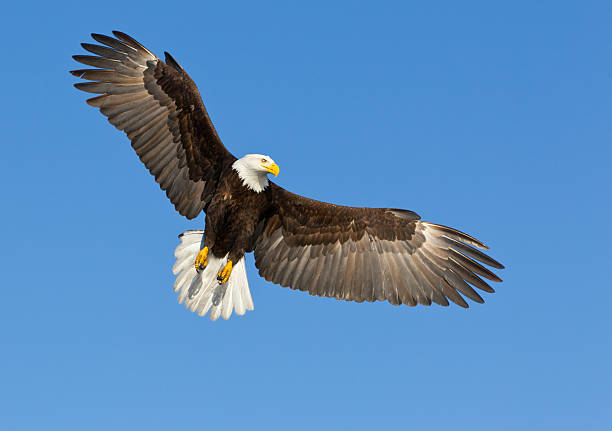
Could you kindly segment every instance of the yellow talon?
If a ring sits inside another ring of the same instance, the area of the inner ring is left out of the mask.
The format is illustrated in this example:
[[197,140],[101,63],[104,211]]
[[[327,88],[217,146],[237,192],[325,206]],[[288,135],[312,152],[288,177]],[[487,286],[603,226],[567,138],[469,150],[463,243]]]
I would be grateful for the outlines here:
[[229,259],[227,263],[219,273],[217,279],[221,285],[228,281],[232,271],[232,261],[230,260]]
[[206,245],[203,249],[201,249],[196,258],[195,263],[195,267],[196,271],[199,271],[204,269],[208,264],[207,260],[208,248]]

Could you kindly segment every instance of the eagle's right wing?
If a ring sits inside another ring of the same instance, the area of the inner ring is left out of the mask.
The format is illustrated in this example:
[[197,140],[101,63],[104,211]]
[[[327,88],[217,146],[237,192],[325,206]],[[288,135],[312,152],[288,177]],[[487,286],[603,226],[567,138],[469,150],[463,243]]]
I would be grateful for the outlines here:
[[178,212],[190,219],[196,217],[209,202],[224,164],[235,159],[222,143],[208,115],[196,86],[179,64],[168,53],[164,62],[128,35],[114,30],[115,38],[92,33],[92,38],[104,45],[82,44],[83,48],[97,56],[77,55],[73,57],[76,61],[96,68],[70,71],[74,75],[93,82],[85,82],[74,84],[77,89],[101,95],[87,100],[88,104],[98,108],[116,128],[126,133],[139,157],[166,193]]
[[463,307],[469,306],[462,295],[478,302],[485,302],[472,286],[487,292],[495,292],[480,276],[493,281],[502,280],[483,265],[501,269],[502,265],[478,249],[488,248],[476,239],[455,229],[419,220],[419,216],[411,211],[395,209],[347,207],[317,201],[293,194],[271,182],[269,193],[271,208],[260,228],[260,232],[255,244],[255,262],[260,274],[267,280],[294,289],[307,291],[311,294],[358,302],[386,300],[393,304],[429,305],[433,302],[448,306],[450,300]]

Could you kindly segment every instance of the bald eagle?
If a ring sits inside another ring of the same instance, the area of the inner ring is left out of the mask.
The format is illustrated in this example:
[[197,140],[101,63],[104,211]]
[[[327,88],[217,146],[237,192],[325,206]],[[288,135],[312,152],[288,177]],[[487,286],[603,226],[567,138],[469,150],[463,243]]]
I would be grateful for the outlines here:
[[229,318],[233,310],[240,315],[253,308],[244,262],[245,253],[253,252],[258,273],[268,281],[315,295],[356,302],[386,300],[395,305],[449,305],[449,300],[462,307],[469,307],[463,296],[480,303],[485,302],[473,287],[491,293],[495,291],[482,278],[497,282],[502,280],[485,266],[502,269],[502,265],[478,249],[488,249],[480,240],[455,229],[421,220],[415,212],[400,209],[348,207],[321,202],[296,195],[269,181],[268,174],[278,175],[279,167],[269,155],[250,154],[238,159],[225,148],[208,115],[196,85],[185,71],[169,53],[163,61],[131,37],[115,30],[114,37],[91,34],[99,44],[82,43],[82,48],[96,55],[74,55],[74,60],[93,68],[70,71],[73,75],[88,81],[74,84],[77,89],[99,95],[87,100],[88,104],[99,109],[116,128],[126,133],[134,150],[179,213],[190,220],[205,212],[205,229],[181,233],[173,270],[177,278],[174,286],[180,302],[201,315],[208,313],[211,319]]

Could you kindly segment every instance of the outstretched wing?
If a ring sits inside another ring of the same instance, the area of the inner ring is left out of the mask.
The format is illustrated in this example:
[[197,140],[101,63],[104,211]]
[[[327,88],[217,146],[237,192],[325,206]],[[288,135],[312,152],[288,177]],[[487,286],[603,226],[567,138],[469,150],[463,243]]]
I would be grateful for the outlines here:
[[441,305],[449,305],[448,299],[463,307],[469,307],[461,294],[479,303],[485,302],[472,286],[487,292],[495,292],[480,276],[493,281],[502,280],[482,264],[501,269],[502,265],[479,250],[488,248],[475,238],[451,228],[422,221],[416,213],[399,209],[345,207],[316,201],[293,194],[270,183],[271,212],[263,224],[255,246],[256,267],[266,280],[315,295],[360,302],[365,301],[388,300],[391,304],[430,305],[432,301]]
[[116,128],[125,132],[138,156],[160,185],[179,213],[190,219],[196,217],[209,202],[224,163],[235,160],[222,143],[207,113],[196,85],[176,61],[166,52],[166,64],[128,35],[114,30],[115,38],[93,33],[92,38],[103,45],[83,43],[83,48],[97,56],[77,55],[73,57],[76,61],[96,68],[70,71],[74,75],[92,82],[77,83],[74,87],[87,92],[101,95],[87,100],[88,104],[98,108]]

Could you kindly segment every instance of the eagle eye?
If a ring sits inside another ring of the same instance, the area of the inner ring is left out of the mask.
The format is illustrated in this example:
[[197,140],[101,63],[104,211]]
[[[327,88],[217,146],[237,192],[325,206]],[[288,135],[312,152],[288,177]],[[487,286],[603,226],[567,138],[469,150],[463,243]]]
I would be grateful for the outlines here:
[[268,161],[264,158],[262,158],[261,161],[262,163],[266,163]]

